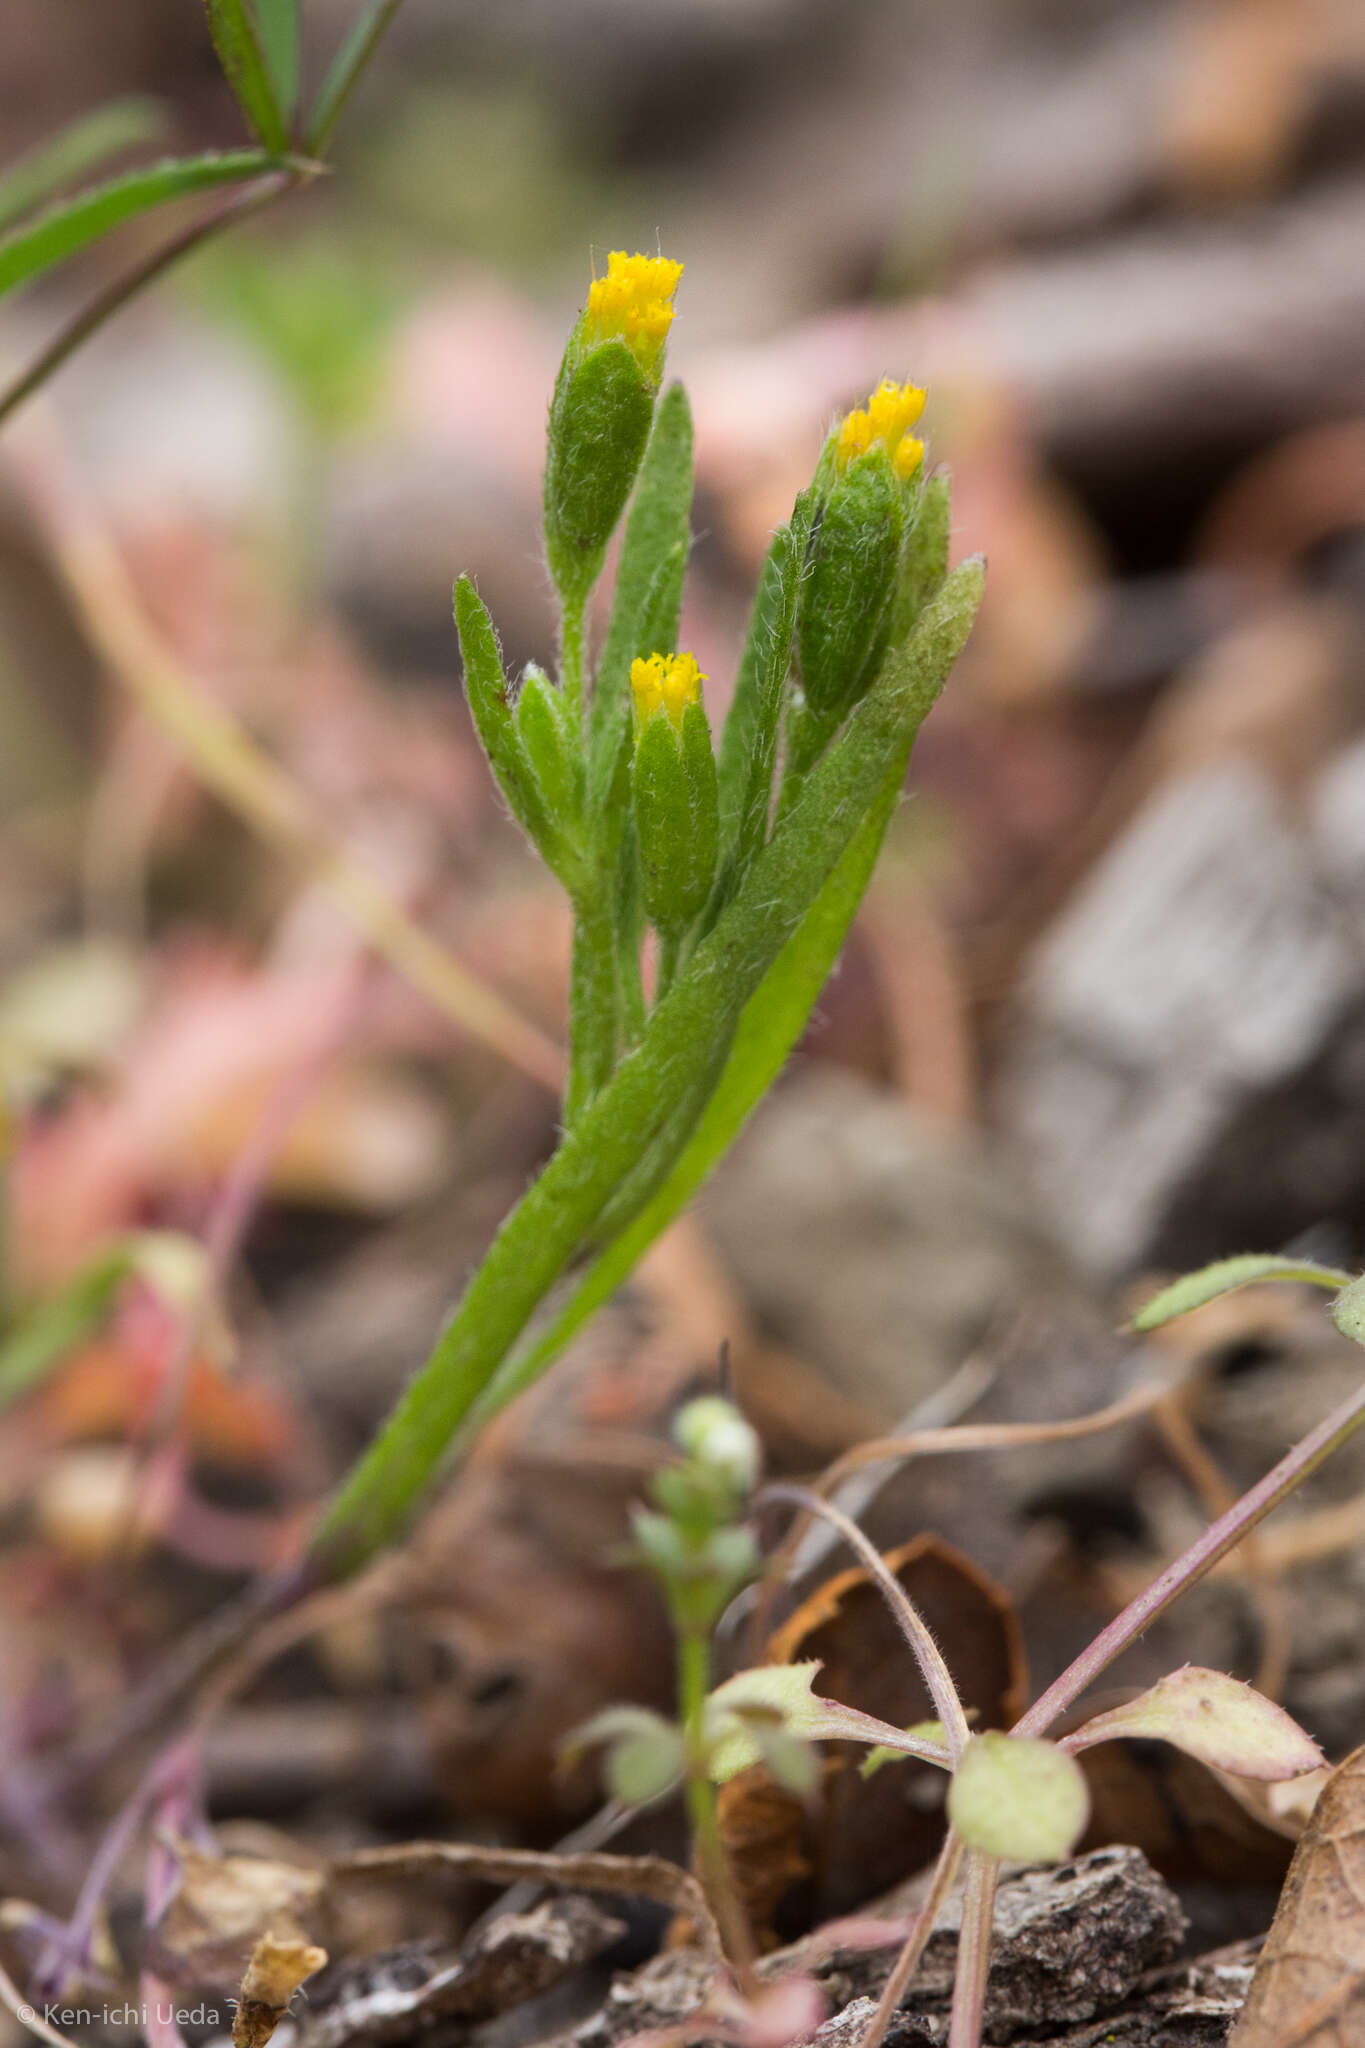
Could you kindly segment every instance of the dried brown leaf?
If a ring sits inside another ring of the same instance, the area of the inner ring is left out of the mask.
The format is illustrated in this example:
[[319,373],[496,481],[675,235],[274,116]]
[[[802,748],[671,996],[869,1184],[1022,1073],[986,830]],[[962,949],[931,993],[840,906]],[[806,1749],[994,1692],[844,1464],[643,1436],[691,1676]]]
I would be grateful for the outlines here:
[[1278,1908],[1239,2021],[1231,2037],[1230,2048],[1351,2048],[1365,2036],[1365,1748],[1357,1749],[1333,1773],[1321,1793],[1305,1833],[1295,1851]]

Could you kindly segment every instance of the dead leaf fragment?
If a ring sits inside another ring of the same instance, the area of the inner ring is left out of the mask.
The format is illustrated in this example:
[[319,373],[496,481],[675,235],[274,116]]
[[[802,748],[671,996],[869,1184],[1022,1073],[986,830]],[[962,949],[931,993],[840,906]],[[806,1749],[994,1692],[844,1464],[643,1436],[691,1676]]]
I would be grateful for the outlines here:
[[182,1871],[181,1885],[149,1936],[146,1963],[166,1984],[237,1994],[245,1964],[254,1964],[266,1941],[277,1949],[310,1950],[327,1917],[325,1873],[265,1857],[244,1855],[211,1856],[187,1843],[175,1844]]
[[1351,2048],[1365,2029],[1365,1749],[1355,1750],[1333,1773],[1321,1793],[1308,1826],[1295,1851],[1274,1920],[1228,2048]]
[[231,2036],[235,2048],[264,2048],[286,2012],[293,1996],[305,1980],[327,1964],[327,1951],[319,1946],[293,1939],[283,1940],[268,1932],[257,1941],[243,1976]]

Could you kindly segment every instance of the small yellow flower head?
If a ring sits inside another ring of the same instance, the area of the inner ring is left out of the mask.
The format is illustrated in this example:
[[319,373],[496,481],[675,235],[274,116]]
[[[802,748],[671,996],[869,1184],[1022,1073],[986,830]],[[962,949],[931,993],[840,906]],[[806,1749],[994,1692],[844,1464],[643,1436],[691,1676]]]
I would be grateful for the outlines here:
[[655,711],[664,710],[675,727],[680,727],[687,706],[701,701],[701,685],[706,679],[690,651],[666,655],[656,653],[632,663],[630,679],[637,714],[642,725]]
[[684,267],[680,262],[615,251],[609,254],[607,277],[594,279],[588,294],[585,339],[589,345],[615,339],[625,340],[648,376],[656,377],[673,315],[672,297]]
[[897,477],[906,482],[913,474],[923,459],[924,443],[908,431],[919,420],[925,401],[925,391],[910,384],[899,385],[886,378],[870,397],[866,408],[850,411],[843,423],[835,453],[836,466],[842,475],[854,459],[879,444],[886,449]]

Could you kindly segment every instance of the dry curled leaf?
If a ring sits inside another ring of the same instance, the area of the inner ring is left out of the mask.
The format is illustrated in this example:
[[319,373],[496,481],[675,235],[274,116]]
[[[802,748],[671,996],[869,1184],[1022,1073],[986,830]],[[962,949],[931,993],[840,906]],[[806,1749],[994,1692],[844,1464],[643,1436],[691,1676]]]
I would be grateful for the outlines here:
[[1230,2048],[1351,2048],[1365,2037],[1365,1748],[1357,1749],[1336,1769],[1321,1792],[1307,1828],[1294,1854],[1275,1917],[1254,1975],[1242,2015],[1231,2037]]

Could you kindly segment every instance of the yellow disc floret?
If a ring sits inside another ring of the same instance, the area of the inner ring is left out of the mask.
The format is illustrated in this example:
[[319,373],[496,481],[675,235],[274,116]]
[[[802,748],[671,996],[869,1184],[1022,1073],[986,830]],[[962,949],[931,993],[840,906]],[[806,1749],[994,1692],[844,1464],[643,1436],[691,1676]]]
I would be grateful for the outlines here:
[[701,685],[706,679],[690,651],[667,655],[656,653],[632,663],[630,682],[637,713],[642,723],[659,710],[665,711],[674,726],[680,726],[687,706],[701,701]]
[[594,280],[589,289],[585,338],[590,345],[615,338],[625,341],[648,374],[656,374],[673,315],[672,298],[684,265],[672,260],[614,251],[609,254],[607,276]]
[[925,391],[910,384],[899,385],[886,378],[871,396],[865,409],[852,410],[843,421],[835,454],[836,465],[842,474],[854,460],[877,444],[885,448],[897,476],[904,481],[914,474],[924,456],[924,443],[908,432],[919,419],[925,402]]

